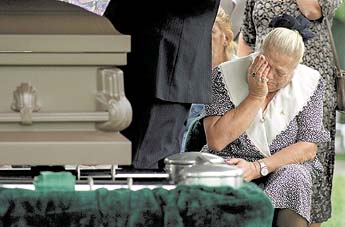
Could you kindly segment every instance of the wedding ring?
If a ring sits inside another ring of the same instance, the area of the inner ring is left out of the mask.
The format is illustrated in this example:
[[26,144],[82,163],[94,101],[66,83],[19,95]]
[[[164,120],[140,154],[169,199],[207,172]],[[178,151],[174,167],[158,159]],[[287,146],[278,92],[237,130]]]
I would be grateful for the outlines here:
[[251,74],[254,79],[256,77],[256,73],[255,72],[251,72],[253,73]]

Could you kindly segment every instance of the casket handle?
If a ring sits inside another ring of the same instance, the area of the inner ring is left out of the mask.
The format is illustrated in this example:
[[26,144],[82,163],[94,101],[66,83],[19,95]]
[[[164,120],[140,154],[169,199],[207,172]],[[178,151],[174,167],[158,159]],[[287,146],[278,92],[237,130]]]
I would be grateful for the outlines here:
[[13,93],[13,101],[11,107],[11,109],[15,111],[20,112],[21,119],[21,123],[24,125],[31,125],[32,123],[32,112],[36,112],[40,110],[40,106],[38,102],[38,99],[36,89],[29,83],[21,83],[16,89]]
[[96,126],[99,130],[106,131],[120,131],[128,127],[132,120],[132,108],[127,98],[126,98],[124,90],[123,73],[120,69],[116,68],[110,68],[108,69],[100,69],[99,74],[98,89],[99,91],[96,96],[97,102],[97,109],[103,111],[108,111],[109,117],[108,121],[101,123],[97,123]]

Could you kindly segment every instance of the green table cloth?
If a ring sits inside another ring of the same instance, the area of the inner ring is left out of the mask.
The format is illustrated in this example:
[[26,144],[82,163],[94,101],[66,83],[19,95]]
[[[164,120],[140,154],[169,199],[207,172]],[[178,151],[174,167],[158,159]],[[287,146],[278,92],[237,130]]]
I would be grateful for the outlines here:
[[178,186],[174,189],[168,190],[163,188],[145,189],[134,191],[127,189],[118,189],[114,190],[100,189],[92,191],[35,191],[23,189],[14,189],[0,188],[0,208],[1,226],[121,226],[182,226],[200,226],[204,227],[231,226],[239,227],[244,226],[260,227],[271,226],[273,215],[273,207],[268,197],[254,183],[245,183],[240,189],[234,189],[230,187],[219,187],[215,188],[203,186]]

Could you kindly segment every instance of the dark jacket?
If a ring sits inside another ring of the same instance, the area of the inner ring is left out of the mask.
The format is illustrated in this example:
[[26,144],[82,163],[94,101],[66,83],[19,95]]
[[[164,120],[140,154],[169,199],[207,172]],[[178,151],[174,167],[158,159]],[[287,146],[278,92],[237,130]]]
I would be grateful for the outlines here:
[[[210,102],[211,86],[211,34],[212,28],[219,4],[219,0],[144,0],[111,0],[104,14],[112,23],[117,30],[121,33],[131,35],[131,52],[128,56],[128,64],[124,68],[125,88],[129,93],[138,90],[150,93],[154,97],[167,101],[185,103],[206,103]],[[134,89],[133,91],[127,90]]]

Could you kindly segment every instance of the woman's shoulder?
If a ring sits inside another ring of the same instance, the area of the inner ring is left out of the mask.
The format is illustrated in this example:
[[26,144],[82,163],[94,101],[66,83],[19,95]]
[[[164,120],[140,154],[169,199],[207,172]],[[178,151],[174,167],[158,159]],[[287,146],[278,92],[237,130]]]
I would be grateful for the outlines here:
[[219,87],[221,87],[225,86],[224,75],[221,67],[219,65],[215,67],[212,71],[212,82],[213,86],[219,89]]
[[225,76],[223,72],[223,71],[219,65],[213,69],[212,74],[212,90],[214,94],[217,93],[217,94],[228,95],[228,90],[226,85]]

